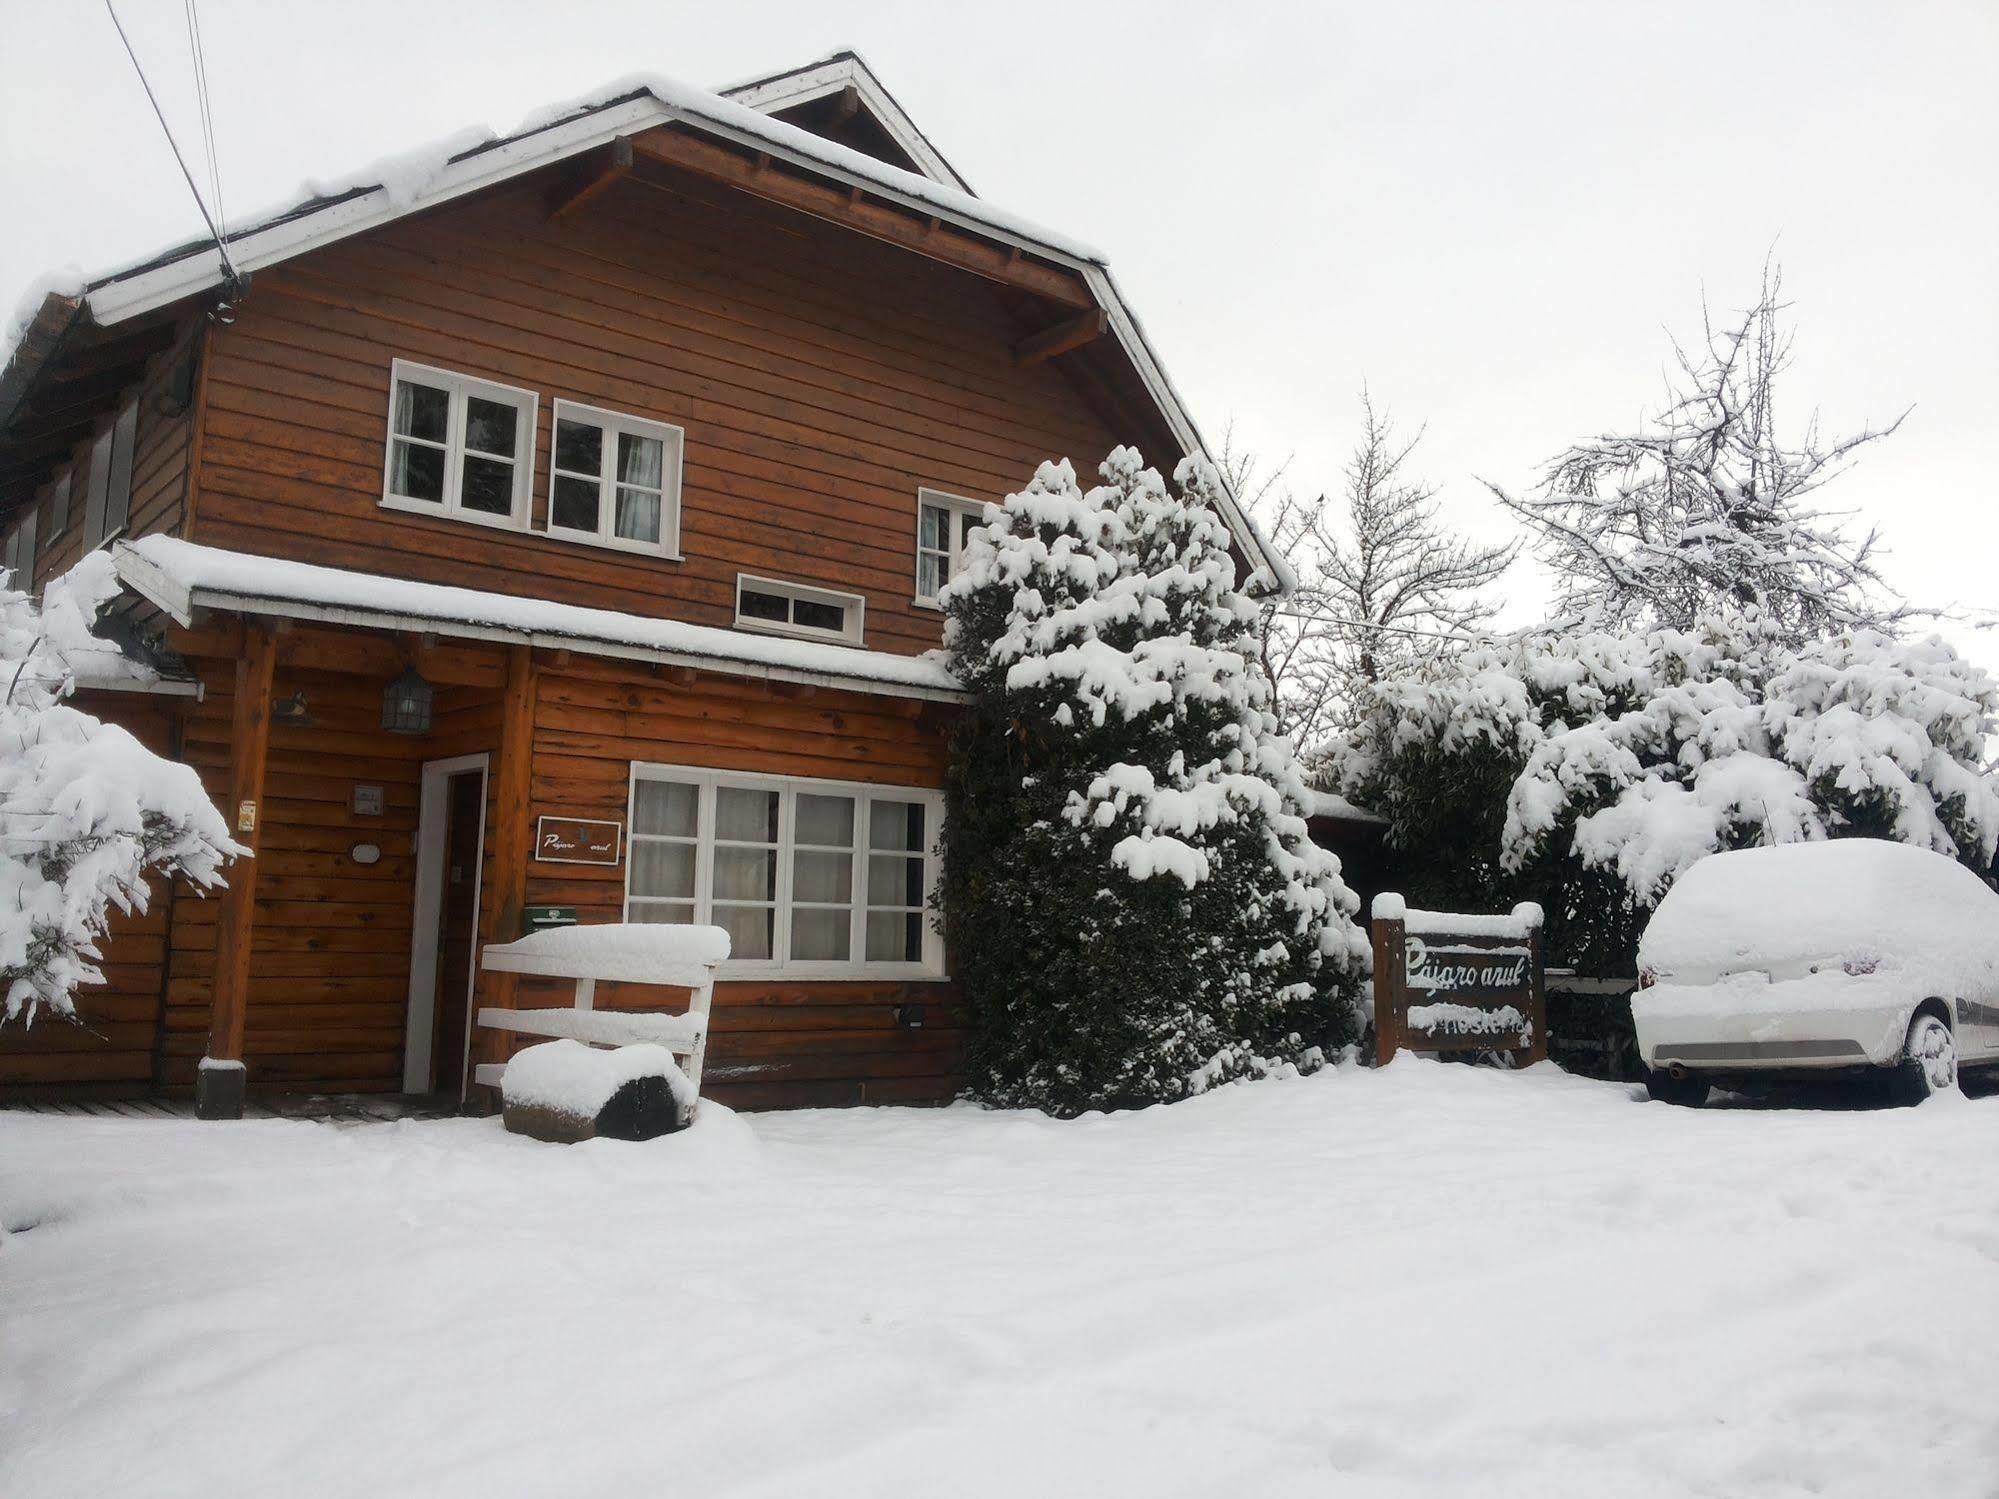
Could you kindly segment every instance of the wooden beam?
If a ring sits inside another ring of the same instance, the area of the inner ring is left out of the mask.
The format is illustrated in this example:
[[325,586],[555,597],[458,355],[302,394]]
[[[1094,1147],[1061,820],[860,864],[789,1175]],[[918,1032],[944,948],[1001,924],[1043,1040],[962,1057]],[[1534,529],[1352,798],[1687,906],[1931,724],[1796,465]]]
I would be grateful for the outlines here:
[[1036,365],[1085,345],[1104,335],[1108,328],[1108,316],[1102,309],[1093,309],[1021,339],[1014,346],[1014,359],[1017,366],[1026,367]]
[[596,199],[630,173],[634,159],[631,137],[615,137],[608,147],[587,154],[580,170],[570,175],[552,190],[548,202],[547,219],[557,221],[572,214]]
[[261,842],[264,825],[264,789],[278,636],[268,621],[258,620],[246,625],[243,651],[236,663],[230,737],[230,791],[225,813],[232,836],[250,852],[230,867],[217,910],[215,970],[207,1051],[197,1082],[197,1114],[203,1118],[241,1118],[246,1088],[243,1052]]
[[860,112],[861,100],[857,87],[849,83],[834,99],[825,119],[825,128],[836,128],[854,118]]
[[636,157],[728,183],[752,194],[1013,287],[1080,310],[1096,306],[1092,294],[1079,275],[1021,254],[1020,250],[950,226],[929,230],[935,218],[867,197],[853,201],[848,185],[772,166],[759,172],[755,159],[723,145],[670,127],[660,127],[632,138]]
[[[510,646],[502,698],[498,748],[492,764],[490,850],[491,891],[478,946],[510,941],[521,935],[533,838],[531,817],[532,757],[538,678],[530,647]],[[518,989],[518,974],[478,969],[476,984],[479,1007],[514,1008]],[[476,1048],[476,1060],[493,1063],[506,1061],[508,1041],[505,1033],[481,1027]]]

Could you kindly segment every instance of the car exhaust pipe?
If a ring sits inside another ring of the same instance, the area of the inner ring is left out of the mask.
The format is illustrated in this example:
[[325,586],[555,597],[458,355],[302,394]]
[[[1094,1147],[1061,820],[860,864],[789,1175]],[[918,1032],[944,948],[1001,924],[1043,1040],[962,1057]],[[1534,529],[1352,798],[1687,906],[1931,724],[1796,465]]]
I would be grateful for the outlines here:
[[1668,1065],[1667,1071],[1669,1076],[1675,1081],[1685,1081],[1689,1075],[1688,1070],[1684,1064],[1679,1062],[1673,1062]]

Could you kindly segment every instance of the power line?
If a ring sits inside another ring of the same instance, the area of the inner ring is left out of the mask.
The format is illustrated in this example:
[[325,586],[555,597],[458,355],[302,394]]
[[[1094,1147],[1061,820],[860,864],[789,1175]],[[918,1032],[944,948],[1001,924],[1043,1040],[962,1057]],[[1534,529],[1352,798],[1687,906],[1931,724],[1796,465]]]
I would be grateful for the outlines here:
[[216,133],[213,125],[212,104],[196,0],[184,0],[196,91],[217,221],[226,232],[227,216],[223,198]]
[[111,1],[105,0],[105,7],[139,79],[171,150],[216,245],[226,281],[232,295],[239,291],[242,283],[230,259],[221,233],[207,206],[167,123],[162,110]]

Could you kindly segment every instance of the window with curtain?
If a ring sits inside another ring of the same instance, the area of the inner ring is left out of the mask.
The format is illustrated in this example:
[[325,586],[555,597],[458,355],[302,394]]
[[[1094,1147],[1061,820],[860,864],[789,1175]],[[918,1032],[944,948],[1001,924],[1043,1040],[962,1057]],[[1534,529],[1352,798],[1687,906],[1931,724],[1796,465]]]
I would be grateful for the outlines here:
[[555,403],[547,529],[552,536],[677,557],[683,433],[679,427],[558,399]]
[[527,525],[537,397],[531,392],[398,360],[394,362],[383,501],[384,506],[518,528]]
[[965,542],[972,527],[982,522],[984,503],[924,487],[919,490],[916,595],[917,602],[935,605],[944,586],[961,568]]
[[756,777],[672,766],[634,765],[631,791],[626,920],[715,924],[731,933],[731,968],[833,978],[883,975],[942,976],[942,942],[930,923],[927,902],[938,873],[934,849],[943,799],[935,792],[796,778]]

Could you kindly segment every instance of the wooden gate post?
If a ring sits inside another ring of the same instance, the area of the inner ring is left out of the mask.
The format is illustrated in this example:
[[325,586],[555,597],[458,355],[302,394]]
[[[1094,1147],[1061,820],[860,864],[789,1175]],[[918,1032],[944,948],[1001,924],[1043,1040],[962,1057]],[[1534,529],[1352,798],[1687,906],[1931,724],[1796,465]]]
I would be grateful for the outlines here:
[[196,1113],[202,1119],[240,1119],[247,1090],[243,1050],[261,839],[277,634],[272,620],[248,620],[234,676],[229,761],[230,789],[226,814],[232,836],[250,852],[231,866],[217,911],[215,970],[208,1044],[197,1073]]
[[1386,903],[1377,896],[1376,911],[1396,910],[1397,916],[1373,915],[1372,923],[1374,1010],[1376,1037],[1376,1066],[1385,1065],[1406,1042],[1406,919],[1399,913],[1403,908],[1399,896]]
[[1538,910],[1537,917],[1529,931],[1529,974],[1530,1022],[1533,1027],[1529,1044],[1521,1060],[1525,1066],[1549,1059],[1549,1047],[1544,968],[1544,921],[1538,918]]

